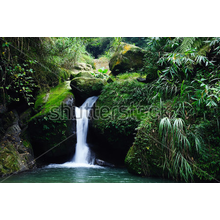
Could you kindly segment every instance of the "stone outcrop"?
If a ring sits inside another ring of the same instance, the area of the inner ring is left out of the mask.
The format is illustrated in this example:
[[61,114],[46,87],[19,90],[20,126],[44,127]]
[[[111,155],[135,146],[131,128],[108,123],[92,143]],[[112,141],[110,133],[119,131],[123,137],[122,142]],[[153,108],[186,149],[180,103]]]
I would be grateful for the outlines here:
[[[16,110],[11,111],[7,112],[2,115],[2,129],[4,129],[4,135],[0,142],[0,175],[4,176],[12,173],[19,172],[31,169],[36,167],[34,158],[33,153],[32,147],[25,132],[25,129],[22,130],[19,124],[20,124],[21,119],[18,114]],[[23,128],[27,125],[24,121],[23,123]]]
[[93,69],[91,65],[90,64],[82,63],[77,63],[79,64],[75,64],[72,70],[71,69],[72,73],[70,76],[70,80],[76,77],[77,74],[81,72],[93,72]]
[[145,51],[139,47],[132,45],[124,43],[121,43],[121,44],[116,52],[115,52],[110,61],[109,66],[112,74],[115,75],[120,74],[118,73],[133,72],[139,70],[142,68],[143,68],[144,63],[143,61],[145,53]]
[[73,71],[76,73],[80,72],[81,71],[93,71],[93,69],[91,65],[89,64],[83,63],[79,63],[77,64],[73,67]]
[[109,73],[110,72],[109,67],[109,60],[106,58],[104,57],[102,57],[98,59],[94,59],[94,64],[97,71],[102,68],[109,70],[106,72]]
[[81,71],[76,74],[72,74],[70,78],[71,80],[75,78],[80,77],[94,78],[94,76],[90,73],[92,72],[86,71]]
[[96,164],[100,166],[111,167],[115,167],[115,165],[111,163],[98,159],[96,159],[95,161],[95,165]]
[[92,77],[77,77],[72,80],[70,85],[75,96],[77,105],[81,105],[86,99],[92,96],[98,96],[103,88],[107,83],[107,81],[103,79]]

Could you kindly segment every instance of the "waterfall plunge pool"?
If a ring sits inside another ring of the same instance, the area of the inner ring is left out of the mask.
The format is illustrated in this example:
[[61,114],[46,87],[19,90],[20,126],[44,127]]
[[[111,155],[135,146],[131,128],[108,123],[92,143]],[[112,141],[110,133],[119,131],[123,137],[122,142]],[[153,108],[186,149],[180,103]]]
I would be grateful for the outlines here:
[[68,162],[64,164],[53,164],[46,166],[42,168],[38,168],[34,170],[21,173],[4,178],[0,178],[0,182],[7,183],[172,183],[173,181],[165,179],[159,178],[153,178],[136,176],[131,174],[124,168],[117,168],[103,167],[96,165],[83,165],[71,163]]
[[138,176],[133,175],[129,173],[125,168],[118,168],[102,167],[94,164],[95,158],[92,157],[91,153],[86,141],[87,137],[88,127],[88,118],[91,108],[98,98],[99,97],[94,96],[89,98],[79,107],[75,107],[76,116],[77,120],[77,136],[76,151],[74,156],[72,160],[63,164],[51,164],[47,166],[30,171],[28,171],[14,175],[4,178],[0,178],[0,182],[11,183],[159,183],[172,182],[172,181],[159,178],[145,178]]

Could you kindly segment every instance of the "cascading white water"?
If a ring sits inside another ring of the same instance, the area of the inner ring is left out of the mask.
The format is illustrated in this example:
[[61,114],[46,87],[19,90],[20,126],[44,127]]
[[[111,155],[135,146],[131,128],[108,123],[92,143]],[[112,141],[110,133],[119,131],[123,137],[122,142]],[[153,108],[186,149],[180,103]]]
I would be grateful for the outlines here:
[[94,96],[89,98],[79,107],[75,107],[76,123],[77,141],[75,154],[73,158],[72,162],[82,164],[93,164],[94,161],[93,161],[91,157],[91,153],[86,141],[87,140],[88,124],[88,119],[90,112],[91,108],[98,98],[99,97]]

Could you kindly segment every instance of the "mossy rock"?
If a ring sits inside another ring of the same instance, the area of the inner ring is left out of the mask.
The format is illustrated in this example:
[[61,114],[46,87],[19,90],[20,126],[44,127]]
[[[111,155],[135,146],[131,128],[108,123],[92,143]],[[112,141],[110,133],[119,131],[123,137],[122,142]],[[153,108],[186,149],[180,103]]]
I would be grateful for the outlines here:
[[[35,164],[31,145],[26,136],[24,136],[25,131],[23,131],[23,136],[21,139],[21,129],[18,123],[19,122],[19,118],[18,114],[16,110],[11,110],[13,111],[8,112],[3,115],[4,127],[6,131],[5,130],[4,135],[0,143],[0,175],[7,175],[16,172],[24,171],[25,170],[31,169],[33,168]],[[25,141],[26,146],[22,143]]]
[[160,149],[161,146],[156,142],[153,140],[158,140],[158,123],[154,118],[148,117],[147,118],[143,120],[137,130],[137,133],[133,145],[129,150],[126,156],[125,160],[125,164],[129,172],[133,174],[144,176],[153,176],[162,177],[164,176],[164,172],[161,166],[160,165],[160,159],[164,157],[163,156],[161,148]]
[[121,44],[118,49],[113,55],[110,61],[109,66],[112,74],[115,75],[120,74],[118,73],[131,72],[136,71],[142,68],[143,68],[144,64],[143,60],[145,55],[146,51],[136,46],[124,43],[121,43]]
[[[30,135],[32,143],[35,156],[37,157],[43,154],[48,151],[44,156],[40,158],[40,161],[45,163],[56,162],[63,162],[70,159],[73,155],[75,150],[76,137],[73,133],[75,128],[75,120],[73,120],[74,114],[74,97],[69,86],[66,81],[66,83],[61,84],[54,88],[48,93],[41,94],[36,101],[35,105],[35,109],[39,111],[36,115],[33,116],[29,122],[28,127],[28,131]],[[45,99],[46,95],[48,97]],[[63,142],[60,144],[58,143]]]
[[[90,126],[91,126],[90,133],[92,137],[88,137],[96,141],[98,147],[95,151],[102,156],[105,155],[115,159],[122,164],[127,153],[129,149],[133,143],[137,127],[145,115],[145,107],[149,104],[147,99],[141,96],[145,91],[146,89],[144,84],[137,82],[134,78],[133,80],[129,79],[124,81],[115,81],[105,86],[95,105],[94,116]],[[141,101],[144,108],[139,108]],[[104,158],[102,159],[106,160],[109,158]]]
[[83,77],[90,78],[94,78],[94,76],[90,73],[92,72],[86,71],[80,71],[80,72],[76,74],[72,74],[70,79],[72,80],[73,79],[77,77]]
[[[148,110],[145,118],[143,118],[140,124],[136,130],[137,132],[132,146],[129,150],[127,154],[125,159],[125,163],[126,167],[130,173],[143,176],[148,176],[164,178],[168,178],[168,170],[164,166],[165,156],[164,148],[161,144],[161,138],[159,134],[159,127],[161,116],[162,116],[160,111],[161,107],[160,108],[161,103],[158,99],[158,102],[154,102]],[[163,104],[164,109],[166,108],[170,108],[170,104],[174,101],[170,100],[166,100]]]
[[29,134],[30,134],[34,152],[34,156],[39,157],[39,161],[46,164],[51,163],[61,163],[71,159],[75,152],[76,136],[74,133],[75,125],[75,120],[73,120],[62,118],[54,120],[50,120],[47,114],[44,117],[40,116],[32,120],[29,124]]
[[78,103],[82,104],[86,99],[92,96],[99,96],[104,86],[105,85],[107,84],[106,80],[104,80],[99,78],[77,77],[72,80],[70,85]]
[[73,68],[74,70],[85,71],[92,71],[93,70],[92,65],[85,63],[78,63],[76,64],[75,64]]
[[38,95],[36,101],[35,100],[34,110],[38,113],[33,116],[30,120],[30,121],[34,118],[36,117],[45,115],[51,111],[51,109],[58,108],[62,103],[71,98],[74,99],[74,96],[72,92],[71,93],[70,81],[66,81],[66,82],[61,83],[57,86],[53,88],[48,92],[43,93]]
[[26,140],[25,140],[27,145],[27,142],[29,146],[29,150],[25,145],[24,147],[23,142],[22,140],[19,144],[12,142],[14,141],[5,140],[7,141],[2,141],[0,144],[0,174],[1,176],[8,175],[12,173],[24,171],[30,169],[32,169],[35,165],[34,157],[33,156],[30,152],[31,144]]
[[70,78],[72,74],[72,71],[64,68],[59,68],[60,72],[60,74],[59,72],[61,82],[63,82],[67,80],[69,79],[67,78]]
[[18,163],[19,158],[19,154],[10,142],[3,143],[1,143],[0,163],[1,165],[0,173],[1,175],[5,175],[16,172],[20,170],[19,161]]

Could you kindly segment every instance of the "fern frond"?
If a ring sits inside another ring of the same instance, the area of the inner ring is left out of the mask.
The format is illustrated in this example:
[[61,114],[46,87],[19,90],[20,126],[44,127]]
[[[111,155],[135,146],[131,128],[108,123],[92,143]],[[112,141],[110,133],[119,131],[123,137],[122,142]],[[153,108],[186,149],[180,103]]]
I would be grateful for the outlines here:
[[188,50],[192,49],[192,48],[197,50],[199,55],[204,55],[205,57],[206,53],[210,50],[210,45],[206,44],[205,42],[206,42],[204,38],[202,37],[185,37],[182,42],[182,43],[179,48],[180,53],[183,53]]
[[181,53],[182,53],[190,49],[195,42],[196,38],[197,37],[184,37],[182,44],[181,44],[179,49]]

